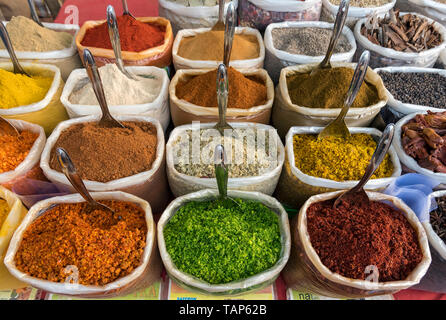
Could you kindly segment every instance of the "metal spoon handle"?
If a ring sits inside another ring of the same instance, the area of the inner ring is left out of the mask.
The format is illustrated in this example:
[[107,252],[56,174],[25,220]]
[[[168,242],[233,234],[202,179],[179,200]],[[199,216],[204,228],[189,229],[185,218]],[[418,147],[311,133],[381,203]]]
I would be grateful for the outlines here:
[[28,0],[28,4],[30,9],[32,19],[38,24],[42,27],[44,27],[42,23],[41,22],[36,10],[35,5],[33,0]]
[[15,135],[19,137],[20,137],[20,133],[19,130],[6,119],[1,116],[0,117],[0,131],[3,131],[8,134],[8,131],[10,135]]
[[219,13],[218,22],[219,22],[223,23],[224,21],[223,16],[224,18],[224,12],[225,0],[219,0]]
[[124,13],[122,14],[130,14],[128,7],[127,1],[126,0],[122,0],[122,4]]
[[342,0],[339,7],[334,25],[333,32],[330,40],[328,49],[323,61],[321,62],[321,66],[327,66],[330,62],[331,57],[336,46],[338,40],[342,32],[348,14],[349,4],[350,0]]
[[121,51],[120,38],[117,22],[116,15],[113,6],[109,5],[107,8],[107,17],[108,31],[111,43],[113,48],[116,61],[119,68],[122,71],[124,68]]
[[13,64],[14,72],[14,73],[18,73],[23,74],[29,76],[29,74],[25,72],[25,71],[20,64],[14,50],[8,33],[6,28],[2,22],[0,22],[0,36],[4,44],[4,45],[8,52]]
[[234,6],[232,2],[228,5],[228,10],[227,10],[225,27],[224,44],[224,53],[223,62],[228,68],[229,66],[230,58],[232,49],[233,41],[235,30],[236,18],[236,14]]
[[387,152],[391,145],[394,133],[394,123],[390,123],[385,129],[376,148],[368,166],[367,167],[364,175],[359,182],[355,187],[351,189],[351,192],[356,192],[363,188],[363,187],[368,181],[382,162]]
[[220,144],[216,146],[214,156],[214,160],[215,174],[217,182],[219,193],[221,198],[226,198],[227,196],[228,175],[228,171],[226,167],[226,157],[224,147]]
[[58,160],[63,172],[72,185],[79,194],[91,205],[96,205],[96,201],[92,198],[79,175],[76,170],[76,169],[69,156],[65,149],[61,148],[56,148],[56,152]]
[[228,89],[229,83],[228,85],[227,69],[224,64],[220,64],[218,68],[217,77],[217,97],[219,116],[219,124],[222,126],[226,125],[226,116],[228,100]]

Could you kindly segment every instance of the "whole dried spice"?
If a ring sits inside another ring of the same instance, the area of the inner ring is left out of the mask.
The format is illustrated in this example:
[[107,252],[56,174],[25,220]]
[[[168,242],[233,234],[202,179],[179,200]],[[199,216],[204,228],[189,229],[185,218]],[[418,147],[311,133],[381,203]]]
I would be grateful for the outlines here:
[[[296,167],[306,174],[311,176],[328,179],[336,181],[343,181],[358,180],[362,178],[373,154],[376,147],[376,143],[372,136],[365,134],[353,134],[347,139],[331,136],[318,140],[317,135],[305,134],[300,134],[293,137],[293,147]],[[394,170],[392,162],[388,153],[379,167],[373,175],[372,179],[382,178],[391,176]]]
[[442,240],[442,241],[446,243],[446,197],[441,197],[436,199],[437,207],[437,209],[433,210],[430,214],[430,223],[434,231]]
[[[318,71],[313,75],[310,73],[296,73],[288,75],[286,79],[290,98],[293,104],[310,108],[321,108],[325,109],[338,108],[342,108],[344,102],[354,73],[353,69],[345,67],[335,67],[337,68],[322,69]],[[364,108],[375,104],[380,101],[377,90],[375,86],[364,81],[361,86],[359,91],[351,107],[352,108]]]
[[401,144],[406,154],[415,159],[420,166],[434,172],[446,173],[446,145],[445,141],[446,131],[446,112],[435,113],[427,110],[427,114],[418,114],[406,124],[402,126],[402,131]]
[[21,271],[33,277],[54,282],[65,282],[74,270],[78,270],[78,284],[101,286],[105,285],[129,274],[140,265],[146,242],[147,228],[144,211],[136,204],[130,202],[116,201],[99,201],[115,210],[114,217],[110,212],[99,209],[90,210],[87,203],[62,203],[49,210],[32,222],[23,234],[23,238],[15,256],[16,267]]
[[443,40],[441,35],[434,26],[435,22],[429,23],[426,19],[410,13],[400,17],[399,10],[391,10],[386,17],[382,18],[375,16],[370,17],[366,23],[361,27],[361,34],[374,44],[399,51],[413,53],[431,49],[439,45]]
[[8,205],[7,201],[0,198],[0,228],[1,228],[8,215],[10,211],[10,209]]
[[[377,7],[382,6],[391,2],[391,0],[351,0],[350,2],[350,6],[355,7]],[[342,0],[329,0],[332,4],[337,5],[339,5],[341,1]]]
[[68,152],[82,179],[101,182],[105,182],[131,176],[151,169],[152,165],[156,158],[157,144],[157,132],[156,128],[153,124],[145,122],[131,122],[123,121],[125,128],[116,127],[112,128],[103,127],[95,122],[82,123],[73,125],[62,131],[51,152],[49,163],[50,167],[55,170],[61,172],[61,168],[57,158],[56,149],[61,146]]
[[333,209],[334,199],[311,204],[307,211],[307,228],[313,247],[324,265],[333,272],[348,278],[365,280],[369,273],[368,266],[375,266],[379,274],[377,278],[379,282],[397,281],[406,279],[422,259],[422,252],[418,240],[417,232],[408,221],[404,213],[384,203],[376,201],[370,201],[364,197],[353,195],[343,199],[337,207]]
[[25,130],[20,132],[18,136],[14,135],[10,135],[0,131],[0,174],[5,172],[14,170],[19,164],[23,162],[28,155],[34,143],[38,137],[38,134],[30,131]]
[[[233,108],[248,109],[255,106],[263,105],[267,100],[267,91],[265,82],[255,77],[245,76],[240,72],[231,67],[227,69],[228,82],[229,82],[228,108]],[[176,96],[191,103],[200,106],[218,108],[216,86],[217,73],[216,69],[189,79],[183,79],[179,81],[176,87]]]
[[221,199],[210,201],[194,201],[187,203],[178,210],[165,226],[163,233],[167,251],[176,267],[180,270],[211,284],[222,284],[250,277],[274,266],[278,260],[282,250],[280,229],[278,216],[270,209],[258,202],[240,199]]

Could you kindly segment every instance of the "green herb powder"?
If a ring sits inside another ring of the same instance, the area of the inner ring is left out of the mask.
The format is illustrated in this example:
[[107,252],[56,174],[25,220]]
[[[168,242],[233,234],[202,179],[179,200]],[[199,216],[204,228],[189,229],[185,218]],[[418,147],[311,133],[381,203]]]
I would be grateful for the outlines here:
[[199,202],[193,201],[181,207],[165,226],[164,235],[167,252],[178,269],[211,284],[222,284],[246,278],[254,275],[272,267],[279,259],[281,252],[281,238],[279,224],[279,217],[271,210],[259,202],[236,199],[219,200]]

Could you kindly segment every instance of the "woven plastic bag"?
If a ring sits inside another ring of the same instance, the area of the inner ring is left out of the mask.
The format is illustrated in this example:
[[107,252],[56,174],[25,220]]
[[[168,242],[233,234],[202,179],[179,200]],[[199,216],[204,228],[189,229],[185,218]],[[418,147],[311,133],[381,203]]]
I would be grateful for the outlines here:
[[[172,60],[172,52],[173,34],[171,25],[169,20],[159,17],[138,17],[137,20],[146,23],[151,23],[163,26],[166,28],[164,37],[164,42],[162,45],[139,52],[122,51],[122,58],[125,65],[134,66],[154,66],[162,68],[170,65]],[[103,23],[107,21],[102,20],[100,21],[86,21],[80,29],[76,37],[76,46],[81,57],[83,57],[83,50],[87,48],[90,50],[94,57],[97,65],[100,66],[110,63],[115,63],[114,50],[95,47],[86,47],[81,44],[87,30]]]
[[[26,62],[44,64],[49,64],[54,65],[60,69],[62,78],[65,82],[71,72],[71,71],[82,66],[82,64],[77,51],[75,42],[73,37],[71,47],[60,50],[57,50],[45,52],[35,52],[15,51],[18,59],[22,62]],[[56,31],[60,31],[69,33],[75,36],[80,28],[76,25],[73,25],[43,22],[42,24],[47,28]],[[0,49],[0,63],[6,62],[10,62],[9,54],[6,49]],[[2,22],[6,25],[9,22]]]
[[[434,27],[441,35],[442,39],[442,43],[437,47],[417,53],[410,53],[397,51],[389,48],[385,48],[378,45],[374,44],[361,34],[361,27],[366,23],[367,17],[358,21],[354,28],[354,33],[358,48],[355,55],[355,59],[359,57],[365,49],[366,50],[370,51],[370,61],[369,66],[372,68],[378,68],[390,66],[405,66],[424,67],[429,68],[434,66],[441,52],[446,46],[446,28],[439,23],[427,17],[411,12],[410,14],[427,19],[430,25],[432,22]],[[400,16],[407,14],[407,12],[401,12]]]
[[[277,153],[275,157],[271,156],[277,162],[275,167],[262,175],[249,177],[231,178],[228,179],[228,189],[234,190],[253,191],[260,192],[268,195],[272,195],[275,189],[281,173],[284,160],[285,151],[282,143],[274,128],[268,125],[249,123],[232,123],[233,129],[245,128],[249,128],[253,130],[260,130],[265,131],[265,137],[269,136],[270,141],[275,139]],[[170,187],[175,197],[178,197],[193,192],[205,189],[217,189],[216,178],[203,178],[191,176],[178,172],[175,167],[175,147],[178,138],[186,134],[186,130],[195,130],[194,124],[191,125],[184,125],[176,128],[171,132],[169,140],[166,146],[167,175]],[[199,126],[196,130],[205,129],[209,129],[213,128],[215,124],[211,123],[206,123]],[[274,132],[273,136],[270,135]]]
[[395,197],[374,192],[367,192],[371,201],[384,201],[389,202],[401,211],[418,234],[418,240],[423,256],[421,261],[408,276],[406,279],[398,281],[378,282],[348,278],[329,270],[321,261],[311,243],[307,228],[307,209],[313,203],[335,198],[340,195],[343,191],[337,192],[325,193],[311,197],[302,207],[298,215],[294,217],[291,223],[292,247],[289,261],[282,274],[287,285],[295,290],[300,291],[308,292],[320,295],[338,298],[363,298],[367,297],[394,293],[401,290],[406,289],[418,283],[427,271],[431,262],[431,257],[427,237],[425,232],[421,224],[412,210],[402,201]]
[[[286,157],[284,167],[276,191],[276,196],[279,201],[295,208],[300,208],[311,196],[323,193],[352,188],[360,181],[358,180],[340,182],[328,179],[311,176],[304,173],[295,165],[295,160],[293,146],[293,136],[299,134],[317,134],[322,131],[323,127],[292,127],[286,136],[285,143],[285,147]],[[391,146],[388,152],[394,168],[391,177],[374,179],[369,180],[365,186],[366,190],[379,190],[383,189],[390,184],[393,180],[401,175],[401,168],[399,160],[393,146]],[[382,133],[378,130],[373,128],[355,128],[348,128],[351,134],[363,133],[371,135],[375,140],[379,140]]]
[[[135,74],[145,76],[155,76],[161,84],[157,98],[153,101],[148,103],[133,105],[109,106],[110,112],[114,115],[119,115],[130,114],[148,116],[159,120],[165,131],[170,123],[169,101],[168,98],[169,78],[165,70],[155,67],[139,66],[137,67],[126,67],[126,69]],[[61,102],[65,107],[70,118],[75,118],[95,114],[103,114],[99,105],[82,105],[71,103],[70,98],[71,94],[90,82],[85,69],[78,69],[73,71],[68,79],[61,96]]]
[[[157,132],[157,142],[156,157],[150,170],[138,173],[134,175],[103,183],[89,180],[83,180],[86,187],[89,191],[105,192],[106,191],[121,191],[129,193],[141,198],[149,202],[155,214],[162,211],[167,203],[168,199],[168,185],[165,172],[165,146],[164,133],[161,125],[158,120],[148,117],[136,115],[123,115],[114,117],[119,121],[151,122],[156,128]],[[92,122],[97,122],[101,117],[101,115],[93,115],[89,116],[67,120],[58,125],[47,141],[41,157],[40,166],[48,180],[54,183],[62,189],[69,189],[74,193],[75,191],[64,174],[51,168],[49,164],[51,152],[61,133],[65,129],[76,124]]]
[[[166,18],[171,22],[174,35],[179,31],[183,29],[191,29],[212,27],[218,21],[218,12],[219,10],[218,5],[214,6],[195,6],[187,7],[181,4],[166,0],[158,0],[159,8],[159,16]],[[232,0],[235,10],[238,6],[238,0]],[[225,13],[228,7],[229,2],[225,3]]]
[[[194,36],[198,34],[207,32],[211,30],[210,28],[202,28],[198,29],[190,29],[180,30],[175,38],[172,49],[173,61],[174,66],[177,71],[181,69],[216,69],[223,61],[223,55],[220,61],[204,61],[187,59],[178,55],[179,48],[183,38]],[[237,69],[256,69],[263,68],[265,56],[265,48],[262,37],[259,31],[253,28],[239,27],[235,27],[235,34],[248,35],[256,36],[259,47],[259,55],[257,58],[242,60],[234,60],[230,61],[229,65]]]
[[[207,69],[195,69],[193,70],[181,70],[177,71],[171,82],[169,87],[170,109],[173,123],[175,127],[180,125],[189,124],[194,121],[207,122],[217,122],[219,118],[218,113],[218,108],[213,108],[198,106],[184,100],[180,99],[176,96],[176,86],[180,80],[186,80],[198,75],[211,71]],[[251,70],[241,69],[240,72],[246,76],[252,76],[263,80],[266,85],[267,91],[267,100],[265,104],[247,109],[227,108],[227,121],[232,122],[254,122],[258,123],[269,124],[272,106],[274,99],[274,86],[267,72],[262,69],[255,69]]]
[[239,9],[240,25],[243,26],[255,28],[262,32],[264,31],[269,24],[286,21],[318,21],[321,14],[322,0],[307,0],[303,1],[285,0],[240,0]]
[[[280,28],[301,28],[314,27],[328,29],[332,29],[334,24],[320,21],[302,21],[300,22],[286,22],[270,24],[266,29],[264,39],[266,52],[265,57],[265,68],[276,85],[278,82],[282,68],[290,66],[297,65],[321,62],[325,56],[312,56],[293,54],[275,48],[273,43],[272,30]],[[330,61],[335,62],[351,62],[356,50],[356,42],[352,31],[348,27],[344,27],[342,33],[346,37],[352,48],[350,51],[343,53],[334,53],[332,56]]]
[[[350,6],[349,9],[346,21],[346,26],[353,28],[359,19],[375,15],[382,16],[391,10],[395,6],[396,0],[392,0],[392,1],[381,6],[375,7],[356,7]],[[323,5],[322,10],[321,16],[321,20],[324,21],[334,22],[338,11],[340,7],[331,3],[330,0],[322,0]]]
[[4,261],[6,266],[12,275],[21,281],[25,282],[34,287],[48,292],[70,296],[92,298],[107,298],[119,296],[124,296],[141,288],[148,286],[159,278],[161,274],[161,263],[157,246],[156,233],[156,226],[152,214],[151,206],[145,201],[132,195],[122,192],[98,192],[96,193],[90,193],[95,200],[107,200],[128,201],[139,205],[145,213],[145,218],[147,226],[146,245],[141,258],[141,264],[129,274],[112,282],[102,286],[85,285],[73,283],[69,283],[69,275],[66,283],[59,283],[40,279],[30,276],[16,268],[14,259],[26,230],[41,213],[45,209],[53,204],[66,203],[80,203],[86,201],[78,194],[50,198],[37,203],[31,208],[13,236]]
[[[339,115],[340,109],[333,109],[311,108],[300,106],[293,104],[288,92],[287,77],[295,73],[307,73],[314,69],[318,63],[283,68],[281,72],[278,86],[276,88],[276,95],[272,115],[272,122],[277,129],[280,137],[284,137],[292,126],[325,126]],[[369,68],[366,74],[365,80],[376,87],[380,101],[376,104],[363,108],[350,108],[345,118],[346,126],[353,127],[368,127],[375,117],[386,104],[387,100],[386,90],[381,79],[378,74]],[[357,63],[332,62],[332,67],[346,67],[354,69]]]
[[279,221],[281,237],[282,249],[279,259],[274,266],[260,273],[245,279],[224,284],[210,284],[185,273],[181,271],[175,266],[168,253],[165,244],[163,232],[166,225],[170,219],[177,211],[181,207],[185,204],[191,201],[203,201],[215,199],[220,195],[217,190],[206,189],[177,198],[169,204],[159,220],[157,229],[159,249],[164,266],[170,278],[176,282],[180,286],[192,291],[202,293],[213,295],[236,295],[263,288],[272,284],[285,266],[288,260],[290,251],[291,243],[288,218],[287,214],[280,203],[272,197],[256,192],[252,192],[228,190],[228,196],[234,198],[238,198],[257,201],[262,203],[269,208],[279,216]]
[[19,120],[9,120],[15,127],[21,131],[30,131],[38,134],[38,136],[25,159],[13,170],[1,173],[0,174],[0,184],[11,190],[21,185],[26,183],[27,179],[29,179],[42,176],[42,172],[39,165],[40,157],[46,142],[46,137],[43,128],[35,124]]
[[[0,109],[0,116],[9,119],[13,119],[22,120],[37,124],[43,127],[47,135],[49,135],[57,124],[62,121],[68,119],[68,116],[65,109],[60,101],[60,97],[63,89],[64,83],[61,78],[60,70],[56,66],[30,63],[21,63],[23,68],[32,75],[38,75],[52,77],[54,79],[44,99],[33,104],[7,109]],[[0,63],[0,68],[11,72],[13,71],[13,67],[12,63]]]
[[430,0],[398,0],[396,6],[398,8],[402,11],[406,11],[415,12],[422,14],[446,26],[446,4],[442,3],[438,1]]

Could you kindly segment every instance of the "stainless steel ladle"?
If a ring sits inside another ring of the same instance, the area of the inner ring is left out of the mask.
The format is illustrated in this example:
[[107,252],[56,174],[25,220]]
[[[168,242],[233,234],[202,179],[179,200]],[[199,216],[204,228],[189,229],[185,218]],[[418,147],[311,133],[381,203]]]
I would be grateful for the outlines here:
[[16,136],[20,138],[21,137],[20,134],[19,130],[6,119],[0,116],[0,131],[2,131],[12,136],[16,135]]
[[28,4],[30,9],[32,19],[36,22],[39,26],[44,27],[44,26],[41,22],[36,10],[35,5],[33,0],[28,0]]
[[122,0],[123,11],[123,15],[128,15],[135,19],[136,19],[130,12],[128,8],[127,2],[126,0]]
[[8,52],[10,57],[13,64],[13,72],[16,74],[22,74],[31,77],[21,66],[13,48],[9,35],[6,28],[2,22],[0,22],[0,36],[4,44],[4,45]]

